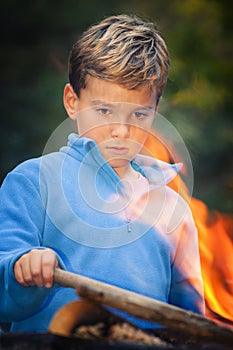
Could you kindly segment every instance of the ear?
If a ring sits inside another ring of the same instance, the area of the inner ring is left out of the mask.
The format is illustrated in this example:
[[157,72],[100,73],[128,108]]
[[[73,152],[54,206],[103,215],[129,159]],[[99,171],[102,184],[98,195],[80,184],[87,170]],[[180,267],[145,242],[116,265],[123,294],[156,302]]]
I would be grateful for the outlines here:
[[76,120],[78,108],[78,102],[79,100],[77,95],[70,84],[69,83],[65,85],[63,96],[63,100],[64,106],[67,112],[67,113],[71,119]]
[[158,111],[159,103],[161,98],[161,94],[158,94],[156,98],[156,102],[155,113],[159,112]]

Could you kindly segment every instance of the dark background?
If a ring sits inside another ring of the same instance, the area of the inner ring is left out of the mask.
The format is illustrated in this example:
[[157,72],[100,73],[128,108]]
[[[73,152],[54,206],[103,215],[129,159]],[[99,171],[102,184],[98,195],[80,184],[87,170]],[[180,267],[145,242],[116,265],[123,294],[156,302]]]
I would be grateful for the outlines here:
[[149,0],[88,0],[82,1],[72,0],[60,1],[32,0],[28,1],[8,0],[1,4],[0,18],[1,36],[0,67],[1,71],[0,132],[0,182],[8,172],[23,160],[40,155],[52,131],[67,117],[62,104],[62,92],[67,79],[67,58],[72,44],[86,27],[108,15],[124,13],[132,13],[155,21],[165,37],[170,51],[172,63],[167,89],[159,110],[177,129],[184,140],[191,156],[194,172],[194,196],[204,201],[209,207],[225,212],[232,212],[233,170],[232,145],[233,141],[232,114],[233,103],[232,98],[232,12],[231,1],[225,0],[165,0],[161,1]]

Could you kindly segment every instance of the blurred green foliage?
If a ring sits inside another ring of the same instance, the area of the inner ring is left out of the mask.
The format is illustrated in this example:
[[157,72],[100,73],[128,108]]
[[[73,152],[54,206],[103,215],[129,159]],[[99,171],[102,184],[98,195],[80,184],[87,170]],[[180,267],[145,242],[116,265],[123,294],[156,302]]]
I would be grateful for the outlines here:
[[1,181],[10,170],[23,160],[40,155],[47,140],[51,133],[66,117],[62,104],[62,91],[67,78],[67,57],[72,44],[86,27],[108,15],[123,13],[132,13],[155,21],[165,37],[170,50],[172,64],[167,88],[159,111],[174,124],[183,138],[191,155],[195,175],[194,196],[205,201],[209,207],[228,212],[232,211],[233,175],[232,146],[233,140],[232,117],[232,15],[231,2],[227,0],[165,0],[161,1],[149,0],[87,0],[83,1],[73,0],[26,0],[22,1],[10,0],[1,4],[0,22],[2,43],[0,56],[1,78],[1,128],[0,147]]

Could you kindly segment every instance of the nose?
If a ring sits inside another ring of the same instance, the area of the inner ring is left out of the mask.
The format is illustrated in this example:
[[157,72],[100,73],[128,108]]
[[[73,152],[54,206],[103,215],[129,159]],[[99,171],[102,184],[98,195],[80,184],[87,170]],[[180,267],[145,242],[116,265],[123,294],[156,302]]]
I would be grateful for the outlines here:
[[130,135],[129,134],[130,125],[125,123],[113,123],[111,127],[111,133],[113,138],[126,138]]

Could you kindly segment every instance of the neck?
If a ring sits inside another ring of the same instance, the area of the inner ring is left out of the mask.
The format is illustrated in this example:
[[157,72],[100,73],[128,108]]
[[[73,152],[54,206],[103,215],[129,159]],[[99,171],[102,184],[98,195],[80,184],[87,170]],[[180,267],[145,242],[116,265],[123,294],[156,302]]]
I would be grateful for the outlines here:
[[114,168],[113,169],[118,175],[121,179],[128,180],[137,179],[139,177],[139,173],[134,170],[131,165],[130,165],[126,167],[122,167]]

